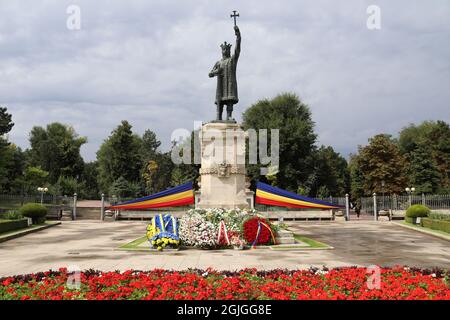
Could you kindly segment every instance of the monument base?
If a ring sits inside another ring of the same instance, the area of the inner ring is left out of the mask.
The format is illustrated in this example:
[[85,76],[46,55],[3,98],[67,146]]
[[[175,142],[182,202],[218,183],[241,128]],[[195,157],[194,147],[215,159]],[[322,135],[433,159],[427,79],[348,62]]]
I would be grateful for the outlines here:
[[202,126],[201,145],[200,193],[198,194],[196,208],[247,208],[252,206],[247,200],[246,178],[245,161],[245,133],[239,124],[228,121],[226,122],[214,122],[208,123]]

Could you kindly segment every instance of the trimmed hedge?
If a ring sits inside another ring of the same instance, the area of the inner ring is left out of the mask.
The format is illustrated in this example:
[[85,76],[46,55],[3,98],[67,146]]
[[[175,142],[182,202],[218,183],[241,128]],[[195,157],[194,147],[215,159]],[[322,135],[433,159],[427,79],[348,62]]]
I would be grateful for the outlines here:
[[28,227],[28,224],[27,219],[23,219],[19,220],[7,220],[1,221],[0,219],[0,233],[2,233],[16,230]]
[[428,216],[428,218],[435,220],[439,220],[450,221],[450,215],[449,213],[445,213],[441,212],[437,211],[439,212],[431,212]]
[[406,212],[406,217],[416,218],[419,217],[427,217],[431,211],[428,207],[427,207],[423,205],[417,204],[409,207]]
[[437,220],[428,218],[422,218],[421,221],[421,226],[424,227],[436,230],[444,231],[445,232],[450,233],[450,221],[441,220]]
[[415,219],[417,218],[407,217],[406,215],[405,220],[405,222],[412,224],[416,223],[415,222]]
[[47,214],[47,208],[44,206],[40,204],[34,203],[30,203],[26,204],[20,208],[20,212],[22,216],[32,218],[33,222],[33,224],[41,223],[45,222],[45,217]]

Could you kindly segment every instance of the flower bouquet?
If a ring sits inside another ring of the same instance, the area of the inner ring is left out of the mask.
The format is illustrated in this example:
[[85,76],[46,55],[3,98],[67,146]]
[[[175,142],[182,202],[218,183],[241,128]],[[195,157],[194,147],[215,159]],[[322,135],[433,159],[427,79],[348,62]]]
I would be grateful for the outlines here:
[[257,245],[266,245],[271,243],[271,241],[274,245],[276,241],[274,233],[272,229],[272,225],[265,219],[256,215],[255,217],[252,217],[245,221],[243,225],[244,239],[254,247]]
[[151,244],[151,246],[155,248],[159,251],[163,250],[167,246],[175,248],[179,247],[180,240],[178,234],[179,230],[177,219],[171,215],[168,214],[164,215],[160,214],[153,217],[151,223],[147,227],[147,238]]
[[207,220],[205,216],[195,210],[191,210],[180,219],[180,226],[179,231],[180,239],[184,245],[197,247],[198,248],[209,249],[214,248],[218,245],[217,240],[217,229],[213,223]]

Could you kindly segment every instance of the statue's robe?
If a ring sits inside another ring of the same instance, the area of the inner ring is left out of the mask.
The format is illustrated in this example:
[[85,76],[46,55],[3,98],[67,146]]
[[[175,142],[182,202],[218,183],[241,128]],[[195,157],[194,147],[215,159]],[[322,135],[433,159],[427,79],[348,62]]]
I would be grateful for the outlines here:
[[215,105],[223,104],[236,104],[238,101],[238,92],[237,87],[236,72],[237,60],[234,54],[232,57],[223,59],[217,62],[213,69],[218,70],[217,81],[216,96]]
[[238,96],[238,92],[236,76],[236,68],[240,53],[240,44],[241,40],[239,35],[237,38],[234,54],[231,57],[222,59],[215,64],[211,72],[217,76],[217,83],[215,104],[218,105],[236,104],[239,101]]

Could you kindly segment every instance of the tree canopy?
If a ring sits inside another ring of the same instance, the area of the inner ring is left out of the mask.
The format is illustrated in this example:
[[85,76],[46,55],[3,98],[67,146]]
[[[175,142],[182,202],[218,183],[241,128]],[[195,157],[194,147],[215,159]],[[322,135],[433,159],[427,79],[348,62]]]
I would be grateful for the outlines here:
[[[301,194],[314,197],[343,196],[349,192],[353,203],[357,204],[360,197],[378,193],[402,193],[406,187],[415,187],[417,192],[432,193],[450,193],[450,125],[443,121],[427,121],[417,124],[410,124],[401,130],[397,138],[384,134],[379,134],[369,139],[367,145],[358,147],[358,151],[347,160],[330,146],[318,146],[310,109],[296,94],[284,93],[270,99],[263,99],[250,106],[243,114],[243,129],[267,130],[269,147],[272,141],[270,129],[279,129],[279,162],[278,171],[261,176],[261,164],[247,165],[247,171],[253,183],[258,180]],[[101,193],[122,197],[134,197],[156,193],[169,187],[179,185],[189,181],[196,182],[199,176],[199,164],[176,164],[172,162],[171,151],[160,151],[161,144],[155,132],[148,128],[142,135],[135,134],[129,121],[122,121],[104,141],[97,152],[97,160],[85,164],[79,150],[88,140],[84,137],[80,137],[71,126],[59,123],[51,123],[45,127],[34,126],[29,135],[30,148],[25,151],[8,141],[8,134],[13,127],[12,117],[5,108],[0,108],[0,193],[36,193],[37,187],[46,186],[52,194],[70,195],[76,192],[83,198],[99,198]],[[199,133],[194,131],[191,135],[191,140],[182,143],[191,143],[192,159],[194,155],[194,135]],[[172,150],[179,150],[173,141]]]
[[415,185],[416,189],[426,192],[446,192],[450,191],[450,125],[443,121],[439,120],[437,121],[425,121],[418,125],[411,124],[401,130],[398,141],[401,152],[410,160],[411,164],[409,172],[409,177],[410,183]]
[[353,168],[353,174],[359,171],[363,178],[362,185],[366,195],[372,194],[373,192],[380,193],[384,192],[389,193],[401,193],[407,185],[408,181],[406,174],[407,166],[406,160],[401,153],[399,147],[390,135],[380,134],[369,139],[369,145],[359,148],[359,153],[353,161],[359,168]]
[[[257,102],[246,110],[243,115],[243,125],[245,129],[254,129],[258,132],[259,129],[268,129],[268,142],[270,146],[270,129],[279,129],[279,169],[275,179],[269,182],[278,186],[296,192],[299,186],[305,186],[309,188],[311,183],[310,178],[314,172],[313,157],[314,145],[316,141],[316,135],[314,132],[314,123],[311,118],[311,113],[308,106],[301,101],[295,94],[289,93],[285,93],[279,95],[272,99],[265,99]],[[260,177],[260,169],[261,165],[249,165],[248,171],[253,180],[261,179],[267,181],[266,177]]]
[[87,142],[87,138],[78,136],[74,129],[70,126],[59,123],[51,123],[44,128],[36,125],[31,131],[29,140],[31,147],[29,151],[29,160],[31,165],[41,168],[49,173],[49,183],[56,183],[60,176],[79,178],[83,170],[84,162],[81,156],[80,151],[81,146]]

